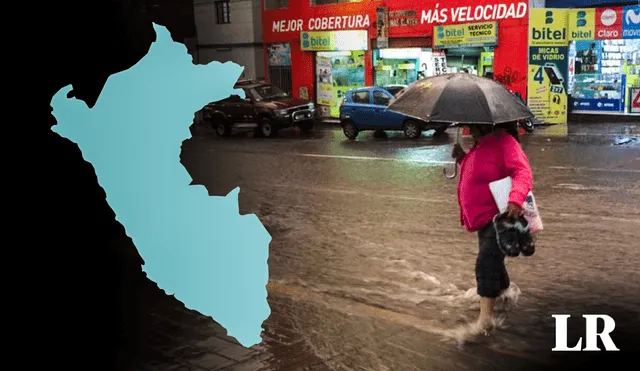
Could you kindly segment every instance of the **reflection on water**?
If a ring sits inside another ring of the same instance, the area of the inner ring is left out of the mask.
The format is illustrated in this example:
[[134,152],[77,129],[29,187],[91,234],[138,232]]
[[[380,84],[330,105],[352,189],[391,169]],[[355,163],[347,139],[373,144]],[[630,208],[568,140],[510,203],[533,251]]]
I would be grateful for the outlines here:
[[414,148],[397,148],[396,155],[398,159],[428,165],[453,165],[453,160],[448,159],[451,150],[451,146],[445,145],[433,146]]

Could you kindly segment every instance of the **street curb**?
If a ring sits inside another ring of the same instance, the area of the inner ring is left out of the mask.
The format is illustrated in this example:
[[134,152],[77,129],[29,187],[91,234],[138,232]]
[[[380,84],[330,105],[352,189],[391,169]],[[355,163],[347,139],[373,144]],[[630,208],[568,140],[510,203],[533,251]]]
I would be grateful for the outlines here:
[[316,122],[317,125],[329,126],[336,127],[340,127],[340,120],[334,119],[331,120],[327,119],[317,119]]

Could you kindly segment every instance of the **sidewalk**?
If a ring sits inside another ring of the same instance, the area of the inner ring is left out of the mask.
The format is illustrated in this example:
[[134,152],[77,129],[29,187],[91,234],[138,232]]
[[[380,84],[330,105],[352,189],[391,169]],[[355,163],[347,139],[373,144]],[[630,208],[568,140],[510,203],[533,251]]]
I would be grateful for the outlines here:
[[640,121],[636,123],[601,122],[603,123],[570,123],[567,125],[568,129],[568,134],[573,135],[629,135],[636,136],[640,135]]
[[594,123],[575,123],[571,122],[566,125],[546,125],[537,127],[533,134],[527,134],[533,137],[529,139],[537,138],[549,140],[587,143],[607,145],[637,146],[640,142],[640,124],[630,123],[616,123],[612,122]]

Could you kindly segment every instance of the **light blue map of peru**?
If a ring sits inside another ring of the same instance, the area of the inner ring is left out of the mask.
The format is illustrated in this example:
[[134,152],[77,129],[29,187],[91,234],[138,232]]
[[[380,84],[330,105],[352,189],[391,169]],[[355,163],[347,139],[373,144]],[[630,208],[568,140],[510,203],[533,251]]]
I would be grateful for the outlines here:
[[109,78],[94,108],[90,109],[80,100],[66,98],[71,86],[61,89],[51,101],[58,124],[51,129],[78,145],[85,160],[93,164],[99,182],[106,192],[108,202],[132,239],[146,263],[144,268],[150,279],[190,308],[212,317],[244,346],[249,347],[261,341],[262,324],[270,314],[266,288],[268,280],[268,248],[271,237],[256,216],[239,214],[238,187],[225,197],[211,197],[203,186],[190,186],[192,179],[180,162],[181,143],[190,137],[189,127],[193,121],[194,113],[210,102],[226,98],[232,94],[245,94],[232,88],[243,68],[233,63],[201,65],[194,65],[184,45],[173,42],[166,28],[154,24],[157,37],[148,54],[135,66]]

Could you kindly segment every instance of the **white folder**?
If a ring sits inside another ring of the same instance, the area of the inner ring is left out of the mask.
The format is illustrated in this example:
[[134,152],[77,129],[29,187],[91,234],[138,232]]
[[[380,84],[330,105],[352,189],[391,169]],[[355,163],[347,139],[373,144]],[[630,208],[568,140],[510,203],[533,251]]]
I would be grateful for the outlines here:
[[493,182],[492,181],[489,185],[491,192],[500,212],[501,213],[505,212],[507,208],[508,203],[509,195],[511,191],[512,183],[511,177],[507,177]]

